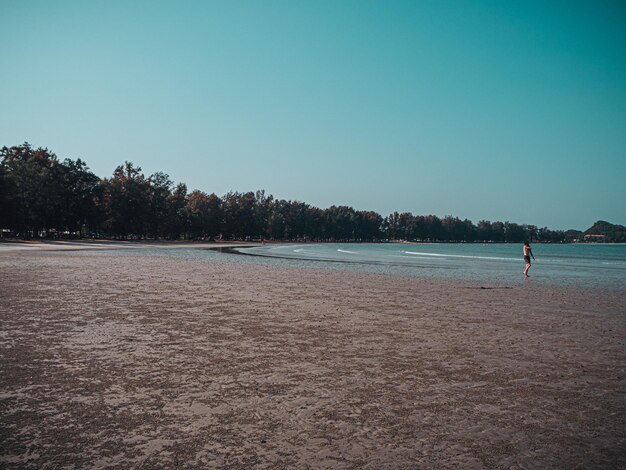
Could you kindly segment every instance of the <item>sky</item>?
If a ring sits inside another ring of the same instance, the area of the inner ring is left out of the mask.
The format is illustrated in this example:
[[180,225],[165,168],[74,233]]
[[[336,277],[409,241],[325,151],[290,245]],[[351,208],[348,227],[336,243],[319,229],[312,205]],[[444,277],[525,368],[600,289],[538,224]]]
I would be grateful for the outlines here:
[[0,0],[2,35],[0,46],[0,145],[17,145],[26,142],[52,150],[60,158],[82,158],[99,177],[110,176],[117,165],[130,160],[149,174],[161,170],[190,188],[221,194],[262,189],[278,198],[304,201],[315,206],[346,205],[387,215],[394,211],[514,222],[563,229],[586,229],[599,219],[626,225],[626,3],[618,1],[348,1],[82,1]]

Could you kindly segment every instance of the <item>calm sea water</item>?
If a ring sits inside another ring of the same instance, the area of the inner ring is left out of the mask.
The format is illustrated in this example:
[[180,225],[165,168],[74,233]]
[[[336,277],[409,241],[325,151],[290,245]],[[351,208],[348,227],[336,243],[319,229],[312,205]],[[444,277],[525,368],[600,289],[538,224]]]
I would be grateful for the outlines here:
[[[241,253],[255,256],[256,262],[273,263],[299,267],[312,267],[406,275],[422,277],[458,279],[472,279],[499,282],[519,282],[523,277],[524,264],[521,244],[305,244],[301,245],[266,245],[261,247],[237,249]],[[533,252],[536,258],[530,271],[531,280],[560,284],[578,284],[586,286],[626,288],[626,245],[622,244],[533,244]]]

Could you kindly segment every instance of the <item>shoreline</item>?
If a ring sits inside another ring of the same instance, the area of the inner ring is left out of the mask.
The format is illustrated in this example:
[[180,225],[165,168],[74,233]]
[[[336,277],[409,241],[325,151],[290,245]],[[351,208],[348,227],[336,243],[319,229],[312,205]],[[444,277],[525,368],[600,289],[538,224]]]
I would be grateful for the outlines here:
[[[268,240],[258,241],[233,240],[215,241],[177,240],[152,240],[148,239],[128,240],[82,238],[74,239],[35,239],[27,240],[11,238],[0,238],[0,247],[13,245],[17,246],[60,245],[69,245],[73,244],[82,245],[87,244],[95,246],[99,245],[148,246],[160,246],[167,247],[203,245],[230,245],[234,244],[247,246],[309,244],[380,244],[435,245],[439,244],[444,245],[458,244],[465,245],[517,245],[522,242],[490,241],[420,241],[398,240],[363,241],[311,241],[307,240],[295,241]],[[587,246],[625,246],[626,242],[550,242],[532,241],[531,243],[537,245],[545,245],[564,246],[568,245]]]

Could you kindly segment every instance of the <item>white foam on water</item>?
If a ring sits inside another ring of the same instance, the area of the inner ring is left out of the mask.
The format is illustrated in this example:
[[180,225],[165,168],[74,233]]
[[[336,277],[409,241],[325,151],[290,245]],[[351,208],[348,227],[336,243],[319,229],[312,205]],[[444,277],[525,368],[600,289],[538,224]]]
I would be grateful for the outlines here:
[[290,250],[294,248],[297,248],[303,245],[276,245],[278,246],[273,246],[268,249],[274,251],[274,250],[278,251],[283,250]]
[[337,249],[338,252],[346,253],[351,254],[357,254],[357,252],[346,250],[341,249]]
[[446,254],[430,253],[420,252],[404,251],[404,250],[400,252],[408,254],[420,256],[441,257],[445,258],[450,257],[457,258],[476,259],[497,260],[516,261],[521,260],[517,258],[499,257],[478,256],[472,255],[462,255]]

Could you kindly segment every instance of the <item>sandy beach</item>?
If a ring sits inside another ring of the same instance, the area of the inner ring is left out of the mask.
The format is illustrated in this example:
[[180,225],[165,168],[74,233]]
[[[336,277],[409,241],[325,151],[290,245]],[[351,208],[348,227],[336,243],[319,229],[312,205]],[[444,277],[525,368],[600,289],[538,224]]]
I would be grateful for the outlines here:
[[547,287],[531,281],[508,286],[308,269],[291,269],[227,262],[206,263],[198,260],[105,250],[49,251],[36,250],[0,251],[0,468],[204,468],[365,469],[460,468],[624,468],[626,464],[626,295],[623,291]]

